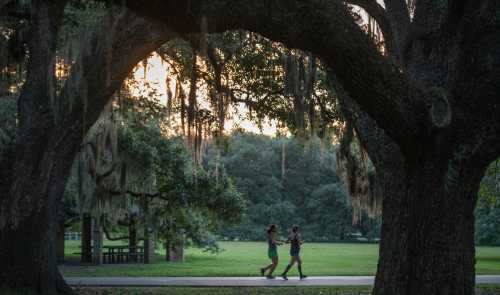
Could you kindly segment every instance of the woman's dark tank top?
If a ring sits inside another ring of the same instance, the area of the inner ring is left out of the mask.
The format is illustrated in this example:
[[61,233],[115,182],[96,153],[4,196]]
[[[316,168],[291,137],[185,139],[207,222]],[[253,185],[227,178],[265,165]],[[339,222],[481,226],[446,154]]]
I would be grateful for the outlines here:
[[298,235],[293,235],[293,238],[291,240],[291,248],[294,249],[300,249],[300,244],[299,240]]

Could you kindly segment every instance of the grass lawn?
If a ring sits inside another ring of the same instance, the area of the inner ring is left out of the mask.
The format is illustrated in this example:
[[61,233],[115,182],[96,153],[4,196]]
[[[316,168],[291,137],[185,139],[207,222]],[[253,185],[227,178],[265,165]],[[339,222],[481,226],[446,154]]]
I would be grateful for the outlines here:
[[119,289],[115,288],[87,289],[80,289],[75,292],[79,295],[190,295],[194,294],[213,295],[370,295],[370,287],[283,287],[275,288],[255,287],[251,288],[247,287],[221,288],[204,288],[182,287],[166,287],[164,288],[137,288]]
[[[262,287],[254,288],[243,287],[237,288],[203,288],[181,287],[149,288],[79,288],[75,289],[75,293],[79,295],[197,295],[201,294],[206,295],[370,295],[370,287],[360,287],[342,286],[340,287],[291,287],[269,288]],[[476,291],[476,295],[500,295],[500,285],[482,285],[477,287]],[[29,292],[4,290],[0,289],[0,294],[5,295],[32,295]]]
[[[291,287],[269,288],[260,287],[248,288],[198,288],[180,287],[158,288],[140,288],[118,289],[114,288],[88,289],[81,289],[77,290],[77,295],[190,295],[194,294],[213,295],[370,295],[371,287],[356,287],[344,286],[342,287]],[[500,286],[495,285],[489,286],[478,286],[476,293],[478,295],[500,295]]]
[[[256,287],[250,288],[246,287],[234,288],[204,288],[182,287],[146,288],[75,288],[76,294],[81,295],[191,295],[195,294],[212,295],[369,295],[371,287],[361,287],[343,286],[341,287],[282,287],[276,288]],[[480,285],[476,291],[476,295],[500,295],[500,285]],[[18,291],[14,291],[0,290],[2,295],[30,295],[29,293]]]
[[[158,256],[153,264],[146,265],[142,264],[107,264],[98,267],[92,266],[60,266],[65,276],[258,276],[259,268],[269,263],[267,256],[267,246],[265,242],[221,242],[220,247],[225,250],[218,255],[206,253],[199,249],[193,248],[187,248],[185,262],[179,263],[171,263],[164,261],[164,250],[158,250]],[[303,260],[303,269],[306,274],[311,276],[326,275],[374,275],[376,270],[378,251],[378,244],[311,243],[303,244],[301,255]],[[477,247],[477,274],[500,274],[500,247]],[[78,261],[78,256],[73,255],[74,252],[79,252],[79,241],[66,241],[66,252],[69,259]],[[279,247],[280,260],[277,272],[279,274],[284,269],[289,259],[287,247]],[[290,276],[298,276],[295,266],[290,273]],[[108,242],[104,244],[112,244]]]

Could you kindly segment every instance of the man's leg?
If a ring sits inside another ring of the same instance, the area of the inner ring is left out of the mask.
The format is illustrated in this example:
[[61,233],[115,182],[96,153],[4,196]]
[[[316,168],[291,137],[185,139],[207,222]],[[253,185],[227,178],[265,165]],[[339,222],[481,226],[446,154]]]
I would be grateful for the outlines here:
[[287,266],[284,272],[283,272],[281,276],[282,276],[284,280],[288,280],[287,275],[288,272],[294,264],[296,260],[296,257],[295,256],[291,256],[291,260],[289,264]]
[[307,276],[302,273],[302,262],[300,257],[298,255],[297,259],[298,265],[298,269],[300,277],[300,279],[303,279],[307,277]]

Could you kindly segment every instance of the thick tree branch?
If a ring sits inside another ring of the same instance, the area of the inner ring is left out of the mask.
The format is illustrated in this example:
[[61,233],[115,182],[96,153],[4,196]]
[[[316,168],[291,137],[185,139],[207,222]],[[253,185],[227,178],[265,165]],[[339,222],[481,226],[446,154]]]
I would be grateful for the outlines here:
[[102,22],[103,27],[87,39],[83,39],[82,51],[71,71],[70,76],[61,93],[59,101],[67,103],[63,109],[63,125],[70,126],[76,123],[81,126],[83,135],[97,119],[104,107],[115,92],[121,85],[134,66],[154,50],[173,37],[173,33],[160,23],[147,21],[123,9],[115,8]]
[[[31,124],[44,117],[49,117],[54,115],[51,108],[51,104],[56,95],[55,88],[55,59],[57,39],[60,24],[62,21],[63,12],[66,5],[66,1],[54,1],[51,3],[43,3],[43,1],[35,1],[32,3],[31,16],[32,22],[29,42],[30,54],[29,62],[28,66],[29,70],[26,79],[26,83],[22,91],[18,102],[19,112],[19,128],[18,130],[20,137],[30,132],[26,129],[38,124]],[[43,77],[38,77],[38,73],[44,73]],[[37,96],[32,94],[37,92]]]
[[334,69],[340,81],[348,93],[359,105],[366,112],[405,150],[412,150],[422,126],[427,125],[423,121],[427,119],[423,104],[414,99],[415,91],[408,90],[414,88],[405,75],[385,58],[381,56],[370,39],[355,23],[343,4],[338,1],[325,1],[321,0],[303,1],[268,0],[264,1],[222,1],[199,0],[195,1],[136,1],[128,0],[127,5],[132,9],[151,19],[164,21],[175,30],[182,33],[201,32],[202,18],[208,21],[208,32],[217,32],[238,29],[244,29],[259,33],[273,40],[282,42],[291,47],[313,52],[323,60],[330,69]]
[[391,24],[387,16],[385,9],[375,0],[348,0],[347,3],[358,6],[365,10],[371,17],[373,17],[379,26],[383,34],[386,46],[389,52],[397,57],[399,55],[398,51],[395,51],[398,46],[394,39],[393,28],[391,28]]
[[354,128],[358,138],[363,147],[367,152],[378,172],[382,173],[398,167],[402,167],[403,163],[403,157],[397,145],[386,135],[382,129],[377,126],[376,122],[360,109],[354,101],[350,99],[336,79],[333,73],[329,73],[328,76],[330,85],[335,89],[341,110],[344,116],[351,124]]
[[447,69],[446,87],[451,90],[449,94],[455,119],[453,128],[461,135],[461,140],[465,140],[469,149],[473,151],[471,159],[473,165],[485,165],[497,158],[500,153],[500,103],[500,39],[500,17],[495,15],[500,9],[500,2],[495,0],[483,1],[468,1],[462,9],[453,1],[455,11],[448,14],[449,25],[456,22],[460,19],[457,26],[451,31],[446,30],[447,26],[443,28],[442,47],[446,42],[458,45],[454,55],[446,54],[447,64],[453,63],[457,66]]
[[389,20],[393,35],[394,51],[401,61],[400,63],[404,65],[404,52],[406,45],[407,37],[409,33],[410,27],[410,17],[407,5],[405,0],[385,0],[384,2],[386,7],[387,17]]

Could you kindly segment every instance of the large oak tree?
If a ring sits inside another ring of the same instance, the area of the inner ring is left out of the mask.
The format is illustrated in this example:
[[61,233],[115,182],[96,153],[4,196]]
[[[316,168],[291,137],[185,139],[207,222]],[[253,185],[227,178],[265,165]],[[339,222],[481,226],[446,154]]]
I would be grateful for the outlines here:
[[[344,4],[336,0],[257,0],[125,1],[130,11],[140,14],[146,21],[126,12],[111,13],[102,30],[83,42],[85,47],[63,90],[57,94],[53,88],[55,44],[65,2],[36,0],[33,4],[29,73],[19,101],[19,131],[9,162],[2,164],[0,239],[2,245],[0,283],[15,287],[26,287],[50,294],[67,290],[56,270],[53,243],[54,222],[51,217],[62,194],[71,163],[84,134],[134,65],[170,37],[167,27],[181,35],[203,32],[218,32],[236,29],[252,31],[291,47],[311,51],[331,70],[331,78],[349,122],[353,125],[379,173],[384,191],[382,240],[374,294],[458,294],[474,294],[474,211],[479,183],[488,164],[500,154],[500,120],[498,103],[500,91],[500,3],[494,0],[444,1],[418,0],[411,16],[404,0],[385,0],[385,9],[372,0],[359,0],[353,3],[361,6],[378,21],[386,39],[390,57],[381,55],[371,40],[357,25]],[[54,108],[54,100],[63,106]]]
[[18,128],[15,142],[2,158],[0,184],[0,260],[2,266],[0,270],[0,286],[18,289],[23,288],[44,294],[72,293],[57,270],[55,251],[56,212],[64,191],[72,163],[88,130],[98,118],[100,113],[135,65],[152,51],[171,38],[172,34],[164,25],[148,22],[120,8],[111,8],[102,21],[101,26],[91,33],[85,31],[79,40],[80,54],[73,63],[69,76],[62,90],[56,91],[55,63],[56,43],[66,1],[32,1],[30,14],[31,28],[29,43],[29,60],[27,77],[18,101]]
[[292,47],[313,51],[331,70],[346,113],[379,172],[384,190],[382,241],[374,294],[474,294],[474,211],[479,183],[487,166],[500,152],[500,120],[498,104],[500,93],[500,25],[498,1],[417,1],[413,16],[402,0],[387,0],[383,9],[373,1],[355,1],[378,19],[387,41],[389,58],[382,56],[366,34],[357,26],[344,5],[338,1],[169,1],[127,2],[130,8],[152,19],[161,20],[182,34],[205,30],[212,32],[245,28]]

